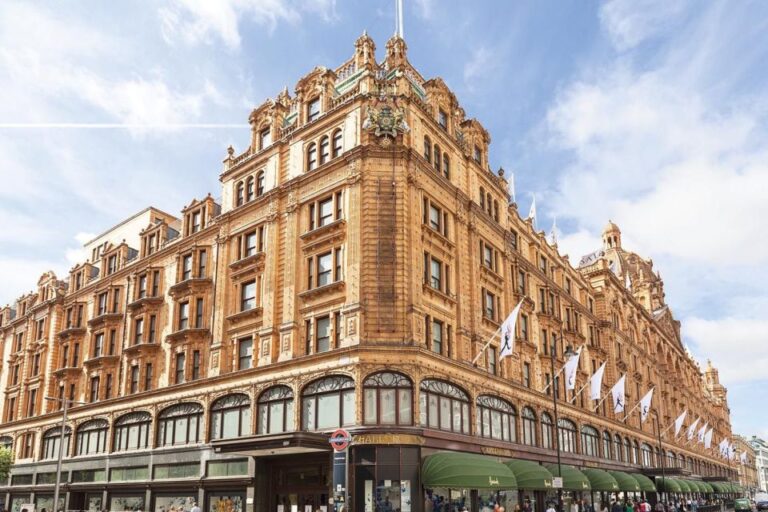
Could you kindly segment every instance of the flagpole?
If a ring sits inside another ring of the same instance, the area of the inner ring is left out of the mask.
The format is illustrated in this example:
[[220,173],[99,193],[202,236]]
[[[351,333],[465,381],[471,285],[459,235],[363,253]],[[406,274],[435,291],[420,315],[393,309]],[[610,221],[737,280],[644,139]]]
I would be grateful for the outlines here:
[[573,403],[577,400],[576,399],[581,393],[591,382],[592,376],[590,376],[590,377],[587,381],[587,383],[578,390],[574,396],[569,402],[569,403]]
[[[632,413],[635,409],[642,404],[642,401],[645,396],[647,396],[648,392],[647,391],[646,395],[639,400],[635,406],[628,412],[622,421],[625,422],[626,420]],[[652,390],[656,388],[651,388]]]
[[501,330],[501,325],[493,334],[489,339],[487,343],[483,346],[472,361],[471,364],[474,366],[480,357],[490,345],[494,338],[499,334]]
[[663,447],[661,438],[661,434],[659,425],[660,419],[660,415],[658,409],[655,409],[656,415],[656,420],[655,424],[657,435],[658,446],[659,454],[659,458],[661,459],[662,481],[662,486],[666,494],[665,460]]
[[[608,397],[607,393],[606,396],[600,400],[600,401],[597,405],[594,410],[594,412],[598,412],[597,411],[602,404]],[[614,387],[616,383],[618,383],[618,379],[614,385]],[[625,374],[621,377],[624,377],[627,374]],[[620,378],[619,380],[621,380],[621,378],[620,376]]]
[[[565,364],[557,373],[554,377],[551,382],[544,387],[541,392],[545,393],[550,386],[554,381],[565,369]],[[586,344],[582,344],[578,349],[576,352],[580,354],[582,349],[583,349]],[[561,339],[562,341],[562,336]]]

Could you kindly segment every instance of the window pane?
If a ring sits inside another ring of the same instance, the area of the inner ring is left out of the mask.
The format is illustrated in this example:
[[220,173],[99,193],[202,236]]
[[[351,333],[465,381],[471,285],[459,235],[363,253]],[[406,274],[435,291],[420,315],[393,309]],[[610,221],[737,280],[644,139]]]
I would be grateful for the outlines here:
[[291,431],[295,430],[294,419],[294,409],[293,411],[294,403],[292,399],[285,401],[286,414],[285,415],[285,431]]
[[364,408],[365,412],[364,423],[369,424],[375,424],[376,422],[377,405],[376,396],[376,388],[368,388],[364,390]]
[[269,405],[269,432],[271,433],[284,432],[283,424],[283,420],[284,406],[283,402],[274,402]]
[[461,432],[462,428],[461,407],[461,402],[454,400],[452,402],[453,408],[452,406],[453,420],[453,430],[457,432]]
[[239,419],[239,412],[238,408],[233,410],[229,410],[224,412],[223,417],[223,438],[230,438],[238,436]]
[[259,406],[258,411],[258,417],[257,434],[265,434],[269,432],[268,428],[267,417],[268,411],[266,403]]
[[330,284],[331,280],[332,261],[332,257],[331,253],[329,253],[318,257],[318,286]]
[[444,397],[440,397],[440,428],[443,430],[451,430],[451,400]]
[[438,398],[436,395],[428,394],[429,404],[429,426],[435,428],[439,427],[438,419],[439,421],[438,404]]
[[396,424],[396,389],[380,389],[381,403],[380,405],[381,409],[381,424]]
[[317,415],[318,419],[317,424],[317,429],[325,429],[339,426],[340,410],[340,396],[337,394],[331,394],[327,395],[322,395],[317,397],[318,405]]
[[399,424],[408,424],[412,423],[412,394],[411,390],[406,389],[398,390],[399,396]]
[[355,394],[353,390],[343,391],[343,418],[342,416],[343,425],[355,425]]

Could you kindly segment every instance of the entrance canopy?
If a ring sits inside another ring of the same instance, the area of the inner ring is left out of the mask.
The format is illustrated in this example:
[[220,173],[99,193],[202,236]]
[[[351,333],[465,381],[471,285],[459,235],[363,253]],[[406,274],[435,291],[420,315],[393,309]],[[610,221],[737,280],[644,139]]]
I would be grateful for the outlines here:
[[646,476],[642,474],[638,473],[629,473],[630,476],[636,480],[640,487],[641,491],[648,492],[656,492],[656,487],[652,480]]
[[558,464],[546,464],[547,468],[553,476],[562,476],[563,479],[563,490],[574,491],[587,491],[591,490],[591,485],[589,480],[586,475],[574,467],[569,465],[562,464],[562,475],[559,474],[558,468]]
[[262,456],[274,456],[304,453],[329,452],[331,448],[327,434],[307,432],[292,432],[288,433],[248,436],[228,439],[212,440],[211,445],[216,453],[233,453],[257,457]]
[[619,485],[615,478],[607,472],[599,469],[590,468],[586,468],[581,470],[587,477],[589,479],[592,491],[610,492],[619,491]]
[[690,487],[686,481],[681,479],[677,479],[676,481],[681,489],[681,492],[686,493],[691,492],[691,488]]
[[544,466],[532,461],[517,459],[511,459],[504,463],[513,473],[517,481],[518,488],[530,490],[547,490],[552,488],[552,475]]
[[505,465],[492,458],[481,455],[455,452],[441,452],[427,456],[422,463],[422,482],[425,487],[440,487],[478,489],[517,489],[517,483],[514,473]]
[[665,478],[661,477],[656,479],[656,486],[658,491],[667,492],[672,492],[677,493],[682,492],[681,488],[676,479],[670,478]]
[[619,490],[627,492],[639,492],[642,490],[637,480],[629,474],[622,471],[608,471],[617,481],[619,486]]

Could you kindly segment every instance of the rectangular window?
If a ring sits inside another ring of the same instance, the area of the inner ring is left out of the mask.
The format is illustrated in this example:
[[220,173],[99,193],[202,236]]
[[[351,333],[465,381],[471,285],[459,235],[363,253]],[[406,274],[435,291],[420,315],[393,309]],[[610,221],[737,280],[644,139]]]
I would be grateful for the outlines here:
[[483,163],[482,162],[482,153],[479,147],[475,146],[474,148],[473,155],[474,160],[479,164]]
[[443,322],[438,320],[432,319],[430,327],[431,335],[431,350],[436,353],[441,354],[443,353],[443,341],[444,337],[443,328],[444,327]]
[[105,399],[108,399],[112,397],[113,383],[113,378],[112,374],[107,374],[106,378]]
[[307,107],[307,122],[311,122],[317,119],[320,115],[320,98],[318,97],[308,102]]
[[179,330],[183,330],[188,328],[189,324],[189,302],[183,302],[179,304],[178,322]]
[[107,313],[107,300],[108,296],[107,292],[104,292],[98,295],[98,306],[97,315],[103,315]]
[[156,315],[150,315],[149,320],[149,327],[148,334],[147,338],[149,343],[154,343],[156,340]]
[[95,335],[94,339],[93,352],[93,356],[94,358],[103,356],[103,348],[104,336],[103,332],[102,332]]
[[522,339],[527,341],[529,339],[528,336],[528,316],[526,315],[521,315],[520,320],[521,320],[520,325],[520,335]]
[[523,384],[526,388],[530,388],[531,386],[530,373],[530,364],[526,362],[525,362],[523,366]]
[[111,255],[113,256],[109,256],[107,266],[107,275],[111,275],[112,274],[117,270],[117,255]]
[[80,344],[75,342],[73,350],[72,364],[72,367],[78,367],[79,361]]
[[36,324],[36,340],[41,340],[44,336],[44,331],[45,319],[43,318],[44,319],[39,319]]
[[323,200],[318,203],[318,227],[324,226],[333,222],[334,218],[333,198],[331,197]]
[[159,296],[160,277],[160,273],[159,271],[155,271],[153,272],[152,283],[152,296],[155,297]]
[[442,283],[443,279],[442,272],[442,263],[438,260],[433,257],[429,257],[429,282],[431,287],[437,290],[442,290],[443,286]]
[[181,280],[184,281],[190,279],[192,276],[192,254],[188,254],[182,257],[182,267]]
[[496,256],[495,251],[493,247],[483,242],[480,242],[481,255],[481,259],[482,265],[491,270],[496,270]]
[[27,417],[31,417],[35,414],[35,410],[37,397],[37,389],[32,389],[29,393],[28,397],[27,412]]
[[248,476],[248,462],[245,458],[240,460],[216,461],[209,461],[207,465],[207,477],[213,477],[238,476]]
[[251,337],[241,338],[238,342],[238,370],[248,369],[252,367],[253,353],[253,341]]
[[332,257],[332,253],[328,252],[317,256],[317,285],[318,287],[327,285],[331,283],[333,267]]
[[251,280],[241,284],[240,311],[247,311],[252,309],[256,307],[256,280]]
[[37,353],[34,355],[33,362],[32,375],[36,377],[39,373],[40,369],[40,355],[41,354]]
[[487,349],[488,369],[489,373],[493,375],[497,375],[498,370],[497,363],[497,353],[495,347],[490,347]]
[[204,298],[196,298],[196,303],[195,327],[196,328],[203,328],[204,322],[203,323],[204,317]]
[[160,479],[189,478],[198,477],[200,476],[200,466],[199,462],[192,462],[190,463],[164,464],[157,464],[153,465],[154,479]]
[[140,299],[146,297],[147,287],[147,276],[148,275],[144,274],[139,277],[137,292],[137,298]]
[[177,353],[175,361],[175,383],[180,384],[184,382],[185,366],[185,353]]
[[198,266],[197,277],[202,278],[206,277],[207,273],[207,250],[200,250],[198,254]]
[[196,350],[193,353],[193,361],[192,376],[192,380],[196,380],[200,378],[201,356],[200,351]]
[[139,365],[131,365],[130,388],[130,394],[134,394],[138,392],[139,375]]
[[135,320],[134,327],[134,345],[137,345],[143,343],[143,330],[144,322],[143,318],[139,318]]
[[147,363],[145,364],[144,387],[144,391],[148,391],[152,389],[153,375],[153,367],[152,363]]
[[191,233],[195,233],[201,230],[201,213],[199,210],[192,213],[191,220]]
[[266,148],[272,144],[271,132],[270,128],[266,128],[260,132],[259,139],[260,137],[260,149],[262,150]]
[[98,376],[91,378],[90,385],[90,402],[94,402],[98,400],[99,396],[99,382],[100,380]]
[[252,256],[257,253],[257,242],[256,231],[251,231],[253,232],[246,233],[243,238],[243,244],[242,257],[244,258]]
[[120,288],[116,288],[112,290],[112,312],[115,313],[119,313],[120,307],[119,309],[120,293]]
[[319,353],[329,351],[331,348],[331,335],[330,330],[331,324],[329,315],[316,319],[317,345],[317,352]]
[[448,120],[446,112],[439,108],[438,113],[438,123],[440,127],[447,130],[447,126]]
[[539,265],[539,267],[542,272],[546,274],[547,268],[547,260],[544,256],[540,256]]
[[518,272],[518,293],[521,295],[526,295],[526,275],[524,271],[520,270]]
[[483,313],[485,317],[490,320],[496,320],[496,296],[491,292],[483,288],[482,293]]

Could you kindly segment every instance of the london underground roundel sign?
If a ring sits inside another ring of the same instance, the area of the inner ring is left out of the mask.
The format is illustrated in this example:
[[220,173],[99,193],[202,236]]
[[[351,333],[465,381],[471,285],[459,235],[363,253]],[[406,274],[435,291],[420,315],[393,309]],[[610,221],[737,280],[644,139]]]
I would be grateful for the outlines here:
[[351,436],[346,430],[342,429],[336,429],[331,435],[329,441],[331,445],[335,451],[342,451],[346,449],[352,440]]

